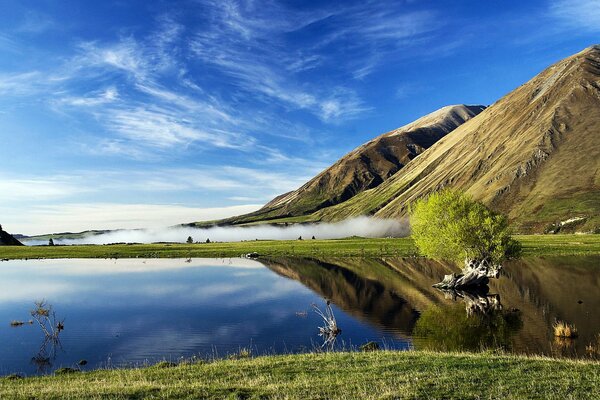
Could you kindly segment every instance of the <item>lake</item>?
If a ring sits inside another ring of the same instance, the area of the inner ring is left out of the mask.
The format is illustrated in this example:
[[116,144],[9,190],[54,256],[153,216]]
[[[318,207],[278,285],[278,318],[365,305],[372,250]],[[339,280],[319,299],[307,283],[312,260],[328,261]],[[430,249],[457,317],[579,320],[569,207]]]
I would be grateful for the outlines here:
[[[88,362],[82,369],[144,365],[164,360],[176,362],[180,359],[226,357],[247,349],[253,354],[292,353],[318,349],[323,341],[317,334],[322,321],[310,305],[325,308],[324,298],[330,299],[342,333],[337,337],[336,348],[355,348],[369,341],[377,341],[381,347],[394,349],[479,350],[497,348],[510,352],[571,357],[597,357],[600,353],[600,289],[600,256],[559,258],[529,258],[507,264],[500,279],[492,282],[487,293],[445,293],[430,287],[453,269],[448,265],[420,258],[365,259],[361,258],[301,259],[287,258],[263,260],[235,259],[112,259],[25,260],[0,262],[0,375],[18,373],[27,375],[49,373],[61,367],[76,367],[80,359]],[[35,301],[43,299],[52,305],[58,320],[64,319],[64,330],[59,333],[59,342],[46,341],[39,326],[28,323]],[[551,326],[557,319],[575,324],[580,334],[576,339],[554,339]],[[13,327],[10,321],[24,321],[24,325]]]

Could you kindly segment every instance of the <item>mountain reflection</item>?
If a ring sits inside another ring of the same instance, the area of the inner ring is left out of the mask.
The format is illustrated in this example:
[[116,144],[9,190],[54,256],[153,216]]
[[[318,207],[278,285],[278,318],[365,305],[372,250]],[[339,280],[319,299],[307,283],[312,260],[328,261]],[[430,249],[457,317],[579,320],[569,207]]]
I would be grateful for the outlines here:
[[[600,332],[600,318],[595,317],[595,312],[600,306],[600,270],[600,257],[565,257],[529,258],[508,263],[501,278],[491,283],[487,290],[476,292],[459,291],[447,292],[430,287],[447,273],[456,272],[450,265],[422,258],[395,258],[377,259],[349,258],[271,259],[263,262],[266,266],[278,274],[300,282],[321,296],[329,299],[346,312],[399,337],[412,336],[414,347],[441,350],[478,350],[486,348],[501,348],[521,353],[576,357],[589,356]],[[580,338],[564,343],[555,341],[552,331],[552,323],[558,319],[574,323],[580,331]]]

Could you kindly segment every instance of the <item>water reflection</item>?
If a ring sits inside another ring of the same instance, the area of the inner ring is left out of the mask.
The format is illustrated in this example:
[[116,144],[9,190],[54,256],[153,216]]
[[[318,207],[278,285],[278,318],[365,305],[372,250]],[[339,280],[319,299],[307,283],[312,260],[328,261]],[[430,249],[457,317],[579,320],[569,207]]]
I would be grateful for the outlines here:
[[[311,303],[322,304],[323,298],[300,283],[277,275],[256,261],[238,259],[186,260],[153,260],[106,260],[42,260],[5,262],[0,270],[0,375],[15,373],[27,375],[73,366],[83,359],[88,361],[88,368],[137,365],[165,360],[176,361],[183,357],[225,357],[247,347],[253,354],[284,353],[313,350],[322,343],[318,328],[322,323],[319,316],[311,310]],[[18,328],[10,328],[10,321],[27,316],[35,298],[47,298],[66,320],[66,328],[60,335],[60,343],[40,345],[40,328],[35,325],[24,325]],[[333,301],[337,324],[344,329],[339,346],[359,345],[370,340],[395,339],[371,325],[342,312]],[[398,347],[408,346],[401,340]]]
[[[337,326],[344,330],[337,342],[357,347],[371,340],[388,347],[448,350],[479,350],[499,347],[511,352],[574,357],[600,357],[600,319],[596,311],[600,306],[600,257],[583,257],[527,259],[506,264],[501,278],[490,283],[488,292],[445,292],[431,287],[445,275],[456,271],[452,266],[420,258],[338,258],[308,259],[278,258],[258,261],[237,259],[187,260],[45,260],[5,262],[0,270],[0,375],[15,373],[31,374],[74,365],[81,359],[89,360],[89,368],[105,366],[109,359],[114,366],[209,355],[222,357],[248,347],[255,354],[312,350],[323,342],[317,335],[324,321],[310,309],[312,303],[322,304],[323,298],[331,299]],[[69,322],[58,343],[40,343],[39,327],[27,324],[11,329],[9,322],[28,314],[33,299],[47,298]],[[557,319],[577,326],[578,339],[558,340],[553,337],[552,325]]]
[[497,294],[489,294],[489,287],[486,285],[468,290],[437,289],[444,293],[446,299],[449,299],[453,301],[462,300],[464,303],[467,316],[480,315],[490,315],[497,311],[501,311],[503,307],[500,301],[500,296]]
[[[269,260],[265,265],[279,274],[299,281],[322,296],[329,298],[348,313],[387,332],[392,332],[399,337],[411,337],[415,348],[446,350],[478,350],[484,348],[500,348],[520,353],[573,357],[598,357],[598,335],[600,331],[600,319],[596,312],[600,305],[600,256],[560,257],[532,258],[507,263],[501,278],[492,282],[483,292],[441,291],[431,286],[444,276],[455,271],[451,265],[420,258],[366,259],[329,258],[300,260],[278,259]],[[554,339],[552,325],[555,320],[563,320],[576,325],[579,331],[578,339]]]
[[432,306],[423,311],[416,325],[413,333],[416,348],[443,351],[475,351],[493,349],[511,350],[512,344],[512,338],[522,327],[521,312],[516,309],[505,311],[502,305],[498,294],[490,294],[487,285],[474,290],[441,290],[447,299],[456,303],[464,303],[464,309],[458,305],[440,306]]
[[62,344],[58,336],[54,337],[45,336],[42,341],[42,343],[37,353],[31,358],[31,363],[35,366],[37,374],[45,374],[51,372],[59,351],[63,351]]

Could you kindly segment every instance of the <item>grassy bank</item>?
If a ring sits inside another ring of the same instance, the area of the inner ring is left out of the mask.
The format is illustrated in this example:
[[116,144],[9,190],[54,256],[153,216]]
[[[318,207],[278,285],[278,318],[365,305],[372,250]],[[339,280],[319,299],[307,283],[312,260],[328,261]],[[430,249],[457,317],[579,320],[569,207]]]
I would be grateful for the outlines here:
[[[0,259],[47,258],[120,258],[151,257],[172,258],[195,257],[236,257],[249,252],[256,252],[265,256],[312,256],[335,257],[404,257],[418,254],[413,242],[410,238],[387,239],[373,239],[351,238],[350,239],[328,240],[258,241],[220,243],[180,244],[90,245],[62,246],[8,246],[0,247]],[[531,235],[529,236],[518,236],[518,240],[522,243],[525,256],[562,255],[583,255],[600,254],[600,235]]]
[[600,363],[482,354],[450,354],[419,352],[387,352],[341,353],[273,356],[239,360],[225,360],[202,364],[186,364],[172,367],[158,366],[142,369],[109,370],[12,380],[5,378],[0,379],[0,398],[166,398],[205,398],[212,399],[233,398],[322,399],[345,398],[369,399],[376,398],[496,398],[591,399],[600,397]]

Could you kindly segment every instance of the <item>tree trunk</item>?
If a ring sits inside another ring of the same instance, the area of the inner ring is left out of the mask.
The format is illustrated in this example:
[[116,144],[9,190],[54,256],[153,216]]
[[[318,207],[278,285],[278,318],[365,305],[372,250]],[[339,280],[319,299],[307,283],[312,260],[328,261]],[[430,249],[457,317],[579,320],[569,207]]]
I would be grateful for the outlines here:
[[490,278],[498,278],[500,269],[503,268],[499,265],[495,265],[486,259],[480,260],[467,260],[465,262],[465,266],[461,274],[455,274],[445,275],[444,279],[439,283],[432,286],[442,289],[452,289],[471,288],[486,285],[488,284]]

